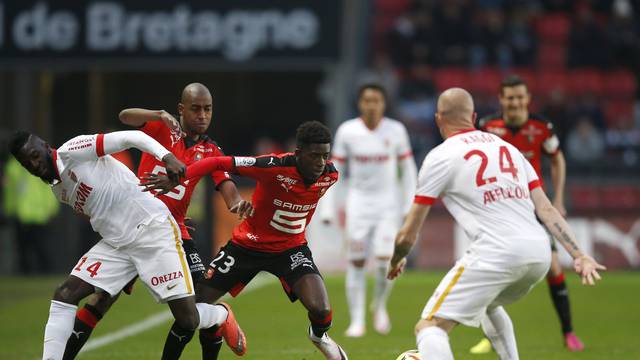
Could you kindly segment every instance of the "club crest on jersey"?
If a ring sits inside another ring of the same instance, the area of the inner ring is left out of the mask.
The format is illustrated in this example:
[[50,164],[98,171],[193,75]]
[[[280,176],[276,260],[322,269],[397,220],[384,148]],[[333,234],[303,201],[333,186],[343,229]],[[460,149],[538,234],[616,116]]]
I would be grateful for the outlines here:
[[289,192],[298,181],[298,180],[279,174],[276,176],[276,180],[281,181],[280,185],[285,189],[285,191]]
[[533,143],[537,135],[541,135],[543,132],[539,129],[538,129],[532,124],[530,124],[527,128],[522,130],[522,134],[528,137],[528,139],[529,143]]

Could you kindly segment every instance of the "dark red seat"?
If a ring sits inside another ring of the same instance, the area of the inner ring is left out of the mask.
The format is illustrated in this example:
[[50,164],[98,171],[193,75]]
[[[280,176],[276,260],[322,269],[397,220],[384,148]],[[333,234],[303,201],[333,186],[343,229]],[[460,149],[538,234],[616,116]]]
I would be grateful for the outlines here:
[[445,67],[434,70],[434,83],[436,87],[437,91],[443,91],[449,88],[454,87],[459,87],[468,88],[470,84],[470,77],[467,70],[465,68],[449,67]]

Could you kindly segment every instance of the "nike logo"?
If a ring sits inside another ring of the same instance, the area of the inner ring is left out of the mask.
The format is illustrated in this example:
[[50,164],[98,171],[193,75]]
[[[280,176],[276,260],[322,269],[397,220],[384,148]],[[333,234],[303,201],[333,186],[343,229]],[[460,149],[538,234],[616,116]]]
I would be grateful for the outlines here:
[[80,339],[80,335],[84,333],[83,331],[77,331],[77,332],[72,330],[72,333],[78,338],[76,339]]
[[170,332],[173,336],[177,337],[179,342],[182,342],[182,339],[187,337],[186,336],[186,335],[184,336],[180,336],[177,334],[172,330],[170,330]]
[[177,284],[172,284],[174,285],[168,285],[167,288],[169,290],[171,290],[177,286]]

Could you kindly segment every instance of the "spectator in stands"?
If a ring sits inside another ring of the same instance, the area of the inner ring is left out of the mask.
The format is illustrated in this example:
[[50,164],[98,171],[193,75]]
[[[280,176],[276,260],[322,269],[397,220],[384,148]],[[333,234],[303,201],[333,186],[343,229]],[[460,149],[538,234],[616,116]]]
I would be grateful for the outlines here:
[[611,62],[613,66],[626,66],[635,69],[636,71],[640,70],[640,24],[634,17],[633,9],[631,3],[627,0],[615,0],[612,9],[612,14],[609,21],[607,31],[607,40],[611,47],[611,54],[613,58]]
[[605,142],[603,136],[592,123],[588,117],[584,116],[579,119],[575,128],[569,135],[567,141],[567,151],[570,159],[579,164],[589,164],[595,161],[603,158],[605,151]]
[[551,93],[546,104],[543,109],[542,113],[549,117],[550,119],[554,119],[554,128],[558,137],[560,140],[561,147],[566,144],[567,135],[573,124],[571,122],[571,114],[567,105],[566,95],[562,89],[556,88]]
[[471,32],[471,37],[473,44],[470,50],[470,63],[471,67],[475,68],[487,65],[497,65],[504,68],[510,66],[512,61],[511,56],[511,51],[506,42],[507,36],[506,26],[503,12],[499,9],[488,9],[490,10],[479,11],[474,14]]
[[532,65],[535,59],[537,44],[536,38],[529,20],[531,12],[524,4],[515,4],[508,16],[506,36],[506,42],[510,48],[511,54],[512,65],[517,66],[527,66]]
[[605,116],[602,109],[598,98],[593,95],[586,94],[575,98],[575,103],[571,111],[570,116],[571,119],[578,119],[584,117],[591,119],[592,124],[600,131],[606,130]]
[[457,1],[441,1],[436,7],[436,14],[438,34],[442,47],[440,55],[444,64],[450,65],[464,65],[468,64],[469,55],[467,50],[471,42],[470,34],[471,30],[469,22],[469,17],[471,10],[466,3]]

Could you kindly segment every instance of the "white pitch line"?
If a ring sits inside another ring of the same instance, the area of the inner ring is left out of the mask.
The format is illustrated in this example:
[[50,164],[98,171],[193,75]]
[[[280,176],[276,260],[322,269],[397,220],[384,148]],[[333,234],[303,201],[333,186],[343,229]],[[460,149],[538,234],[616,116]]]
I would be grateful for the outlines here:
[[[165,310],[148,317],[143,320],[127,326],[117,331],[89,340],[80,352],[85,352],[94,350],[100,348],[117,341],[133,336],[151,329],[172,319],[173,317],[169,310]],[[273,282],[274,278],[266,274],[261,274],[254,279],[243,291],[243,293],[255,290]],[[221,299],[226,299],[230,295],[226,295]]]

